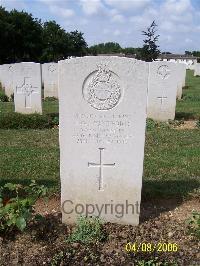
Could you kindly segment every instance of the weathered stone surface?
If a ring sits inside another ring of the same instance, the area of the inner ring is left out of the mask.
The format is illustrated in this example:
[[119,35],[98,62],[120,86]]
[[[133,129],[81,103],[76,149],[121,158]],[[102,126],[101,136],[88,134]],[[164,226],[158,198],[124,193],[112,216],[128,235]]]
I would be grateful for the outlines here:
[[46,64],[42,64],[42,77],[44,88],[44,98],[49,97],[53,97],[58,98],[58,64],[56,63],[44,63]]
[[74,223],[79,215],[99,216],[107,221],[125,224],[138,224],[140,204],[142,179],[145,133],[146,108],[148,73],[148,63],[126,58],[96,56],[98,57],[88,57],[65,60],[59,62],[59,87],[60,109],[60,146],[61,188],[62,216],[63,222]]
[[26,113],[42,113],[41,90],[41,67],[39,63],[25,62],[24,63],[20,63],[14,64],[13,75],[13,84],[14,94],[15,112]]
[[169,119],[174,119],[175,115],[177,87],[176,64],[172,62],[150,62],[149,65],[149,75],[148,94],[147,115],[148,117],[158,121],[166,121]]

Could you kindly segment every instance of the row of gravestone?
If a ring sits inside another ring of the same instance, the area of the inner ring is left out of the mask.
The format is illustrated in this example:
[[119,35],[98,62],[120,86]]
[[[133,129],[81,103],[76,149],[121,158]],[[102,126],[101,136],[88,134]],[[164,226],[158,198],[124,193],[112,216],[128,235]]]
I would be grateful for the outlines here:
[[[40,68],[41,74],[39,75],[42,80],[42,84],[44,88],[44,98],[49,97],[53,97],[58,98],[58,64],[56,63],[47,63],[43,64],[29,63],[21,63],[19,64],[8,64],[0,65],[0,81],[2,86],[5,91],[6,95],[9,97],[14,93],[13,80],[13,79],[18,68],[21,68],[23,73],[23,69],[24,69]],[[25,70],[24,75],[27,75],[28,78],[30,74],[32,78],[32,73],[30,73],[26,70]]]
[[[44,87],[44,97],[58,97],[58,81],[62,74],[62,69],[60,66],[60,71],[58,76],[58,65],[61,65],[61,61],[59,64],[53,63],[49,63],[41,65],[38,63],[31,63],[28,62],[24,63],[18,63],[10,65],[0,65],[0,80],[4,89],[6,94],[9,96],[14,93],[15,112],[24,113],[42,113],[42,89],[42,83]],[[186,68],[184,64],[167,62],[153,62],[144,64],[148,70],[147,98],[147,117],[160,121],[165,121],[169,119],[174,119],[175,115],[176,98],[181,98],[182,94],[182,88],[185,84]],[[134,69],[141,61],[130,59]],[[70,93],[74,93],[71,88],[66,82],[65,86],[65,90],[70,90]],[[100,99],[105,92],[99,88],[98,91]],[[140,78],[141,74],[138,66],[137,74]],[[115,100],[122,96],[116,94]],[[85,57],[89,60],[95,60],[91,57]],[[103,100],[99,100],[99,105],[103,104]],[[70,63],[71,62],[68,58],[66,62]],[[86,60],[85,58],[81,58],[78,60]],[[79,79],[78,75],[73,78]],[[99,57],[94,57],[97,61]],[[90,101],[94,101],[93,97]]]

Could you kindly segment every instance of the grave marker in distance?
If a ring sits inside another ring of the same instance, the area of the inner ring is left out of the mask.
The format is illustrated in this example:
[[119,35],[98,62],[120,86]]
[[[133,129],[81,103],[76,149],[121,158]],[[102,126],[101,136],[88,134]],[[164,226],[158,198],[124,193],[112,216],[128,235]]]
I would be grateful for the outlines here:
[[25,62],[23,63],[18,63],[14,65],[13,83],[14,93],[15,112],[24,113],[42,113],[41,90],[41,68],[39,63]]

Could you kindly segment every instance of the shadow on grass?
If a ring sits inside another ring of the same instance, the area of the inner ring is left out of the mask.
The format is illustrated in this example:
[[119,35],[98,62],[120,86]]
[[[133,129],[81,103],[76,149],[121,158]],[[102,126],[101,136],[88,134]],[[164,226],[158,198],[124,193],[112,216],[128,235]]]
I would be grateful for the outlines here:
[[143,183],[142,193],[141,210],[140,221],[143,222],[151,218],[159,216],[163,212],[172,210],[179,206],[183,201],[183,200],[192,196],[199,196],[198,191],[195,195],[195,190],[200,189],[200,177],[192,178],[188,180],[168,180],[164,181],[158,180],[144,180]]
[[176,112],[175,117],[176,120],[182,120],[182,119],[186,120],[195,119],[196,118],[194,114],[195,113],[180,112]]

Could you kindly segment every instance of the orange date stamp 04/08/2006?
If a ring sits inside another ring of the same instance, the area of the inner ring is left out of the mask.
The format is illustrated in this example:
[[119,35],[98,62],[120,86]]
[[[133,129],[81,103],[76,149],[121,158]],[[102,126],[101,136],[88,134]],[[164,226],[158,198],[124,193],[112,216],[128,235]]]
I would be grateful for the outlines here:
[[154,244],[155,243],[150,243],[146,242],[142,243],[133,242],[135,243],[128,242],[125,246],[125,251],[128,252],[136,253],[137,252],[156,252],[154,251],[161,252],[177,252],[178,250],[178,244],[174,243],[163,243],[159,242]]

